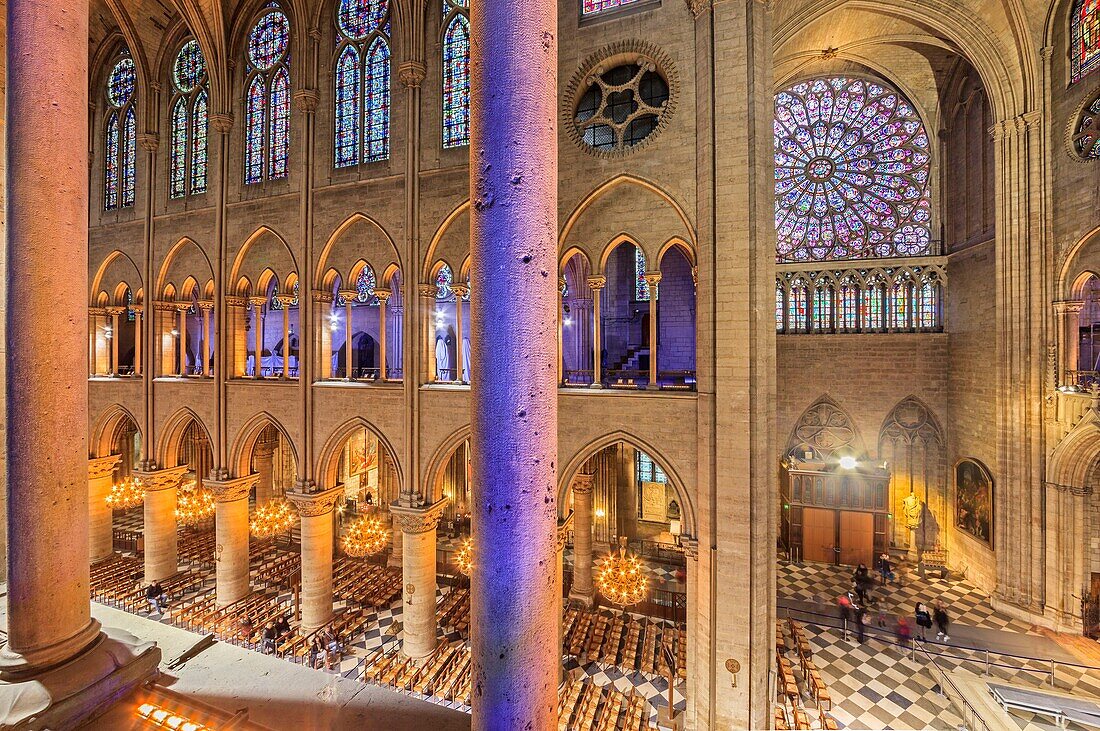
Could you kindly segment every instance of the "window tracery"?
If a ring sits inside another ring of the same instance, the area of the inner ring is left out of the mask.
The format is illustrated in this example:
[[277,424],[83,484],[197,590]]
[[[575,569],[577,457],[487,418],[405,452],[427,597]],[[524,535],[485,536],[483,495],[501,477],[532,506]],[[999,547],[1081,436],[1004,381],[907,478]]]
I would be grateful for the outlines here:
[[115,210],[134,206],[135,199],[136,139],[136,115],[134,104],[136,93],[136,74],[134,62],[127,50],[117,62],[107,80],[106,96],[109,107],[106,130],[105,191],[104,205],[106,210]]
[[470,32],[468,16],[468,0],[444,0],[443,5],[445,34],[443,40],[443,148],[448,149],[469,145],[470,136],[470,81],[469,68],[470,46]]
[[346,167],[388,159],[390,135],[390,38],[391,24],[388,0],[340,0],[336,20],[339,38],[335,77],[335,128],[334,155],[335,167]]
[[290,31],[288,17],[273,3],[257,21],[249,36],[246,58],[246,108],[245,183],[252,184],[287,178],[288,166],[290,127],[290,78],[288,61],[289,57]]
[[205,60],[197,41],[191,39],[183,45],[176,57],[172,69],[171,137],[169,167],[169,192],[171,198],[180,198],[190,195],[205,193],[207,188],[207,154],[209,98]]

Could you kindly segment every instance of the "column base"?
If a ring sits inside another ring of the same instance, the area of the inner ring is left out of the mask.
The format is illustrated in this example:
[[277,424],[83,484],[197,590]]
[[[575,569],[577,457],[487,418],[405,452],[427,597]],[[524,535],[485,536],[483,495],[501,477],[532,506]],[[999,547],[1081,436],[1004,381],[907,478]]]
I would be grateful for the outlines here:
[[162,652],[155,643],[142,641],[126,631],[106,628],[87,650],[74,659],[37,675],[15,682],[0,682],[0,728],[16,731],[41,731],[76,728],[99,716],[138,686],[156,677]]
[[588,387],[591,389],[601,389],[603,388],[602,383],[598,382],[594,382]]
[[73,658],[81,655],[101,639],[100,623],[93,617],[84,628],[70,637],[49,646],[30,650],[24,653],[13,652],[9,646],[0,651],[0,682],[17,682],[39,676],[66,662]]
[[589,609],[594,608],[596,603],[595,598],[595,592],[580,592],[571,590],[569,596],[570,601],[576,601],[582,604]]

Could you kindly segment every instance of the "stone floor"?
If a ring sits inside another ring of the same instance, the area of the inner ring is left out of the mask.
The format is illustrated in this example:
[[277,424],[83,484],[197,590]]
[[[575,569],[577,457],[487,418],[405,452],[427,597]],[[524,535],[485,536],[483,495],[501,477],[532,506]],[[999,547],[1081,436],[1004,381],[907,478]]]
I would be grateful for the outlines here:
[[[868,616],[867,640],[862,644],[832,625],[840,624],[834,599],[849,588],[851,568],[812,564],[780,565],[777,572],[779,617],[792,616],[802,624],[813,650],[814,661],[830,691],[834,703],[831,714],[844,729],[959,729],[963,721],[940,691],[930,667],[929,655],[946,671],[961,669],[1022,685],[1039,688],[1049,681],[1050,659],[1055,660],[1055,685],[1058,690],[1100,698],[1100,668],[1082,667],[1077,658],[1060,645],[1023,623],[995,612],[982,592],[963,581],[911,578],[903,587],[878,588],[878,606]],[[909,617],[918,598],[928,603],[941,598],[954,616],[949,644],[936,640],[931,632],[924,646],[928,653],[904,651],[894,644],[893,629],[898,613]],[[1054,731],[1058,726],[1043,718],[1012,715],[1022,731]],[[880,611],[886,627],[878,628]],[[812,707],[813,701],[806,697],[805,704]]]

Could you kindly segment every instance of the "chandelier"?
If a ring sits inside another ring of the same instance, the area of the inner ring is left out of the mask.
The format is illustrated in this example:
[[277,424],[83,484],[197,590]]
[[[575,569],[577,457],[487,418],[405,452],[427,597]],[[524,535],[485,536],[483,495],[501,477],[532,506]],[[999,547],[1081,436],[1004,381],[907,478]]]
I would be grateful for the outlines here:
[[467,538],[455,555],[455,563],[460,572],[466,576],[470,576],[473,566],[473,547],[472,538]]
[[638,603],[645,597],[648,585],[641,562],[636,556],[627,552],[627,537],[620,537],[618,554],[612,553],[606,557],[599,567],[597,577],[597,583],[600,593],[612,603],[624,607]]
[[297,515],[289,502],[282,500],[274,500],[257,508],[250,523],[250,532],[258,538],[267,538],[290,531],[297,519]]
[[121,482],[112,486],[110,491],[105,500],[108,507],[119,510],[127,510],[141,505],[144,501],[145,488],[141,482],[129,476]]
[[389,533],[380,519],[372,516],[364,516],[351,523],[348,527],[341,541],[344,552],[349,556],[362,557],[377,554],[385,548],[389,541]]
[[175,515],[178,523],[185,526],[191,526],[209,518],[215,513],[215,497],[208,489],[195,487],[194,481],[192,481],[192,488],[179,494]]

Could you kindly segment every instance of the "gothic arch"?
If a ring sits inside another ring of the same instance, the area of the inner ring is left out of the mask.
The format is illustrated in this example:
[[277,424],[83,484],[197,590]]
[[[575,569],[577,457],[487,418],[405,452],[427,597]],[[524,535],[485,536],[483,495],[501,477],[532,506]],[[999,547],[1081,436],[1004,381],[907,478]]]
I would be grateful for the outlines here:
[[866,450],[850,416],[829,395],[823,395],[806,408],[793,428],[788,440],[785,455],[800,454],[809,450],[826,459],[830,459],[840,451],[857,457],[866,455]]
[[[433,282],[432,270],[439,259],[452,259],[460,263],[470,256],[469,219],[470,201],[466,200],[449,213],[433,235],[422,264],[422,282]],[[461,225],[458,221],[464,217],[467,225]],[[452,267],[452,271],[459,271]]]
[[157,280],[155,292],[156,296],[162,296],[170,283],[178,290],[182,289],[182,283],[189,276],[198,281],[211,281],[214,276],[213,267],[205,251],[191,238],[183,237],[173,245],[164,258]]
[[598,437],[579,449],[566,465],[559,461],[558,480],[558,503],[559,517],[564,517],[561,513],[574,477],[578,474],[587,460],[609,446],[624,442],[650,456],[664,471],[680,502],[683,521],[683,536],[697,536],[697,521],[694,503],[679,472],[657,447],[636,436],[620,430]]
[[884,420],[879,437],[880,445],[885,441],[899,441],[910,444],[936,442],[942,446],[946,444],[944,433],[932,411],[919,399],[914,396],[907,396],[897,403]]
[[398,459],[398,453],[391,442],[375,424],[360,416],[356,416],[337,427],[325,442],[319,453],[316,472],[320,486],[324,489],[335,487],[340,453],[346,441],[356,430],[361,428],[371,432],[392,459],[396,471],[399,488],[405,484],[403,468]]
[[215,444],[210,437],[210,432],[200,417],[191,408],[183,407],[166,420],[160,431],[160,437],[157,452],[157,464],[162,468],[171,468],[179,465],[182,458],[182,442],[187,429],[193,422],[204,433],[209,445]]
[[[143,291],[143,281],[139,269],[130,256],[117,249],[108,254],[92,278],[90,292],[90,302],[95,303],[100,291],[109,288],[111,294],[117,293],[119,284],[123,284],[129,288],[134,297],[135,304],[138,300],[138,294]],[[118,300],[117,297],[112,297],[112,304],[121,305],[126,304]]]
[[[341,273],[342,280],[354,283],[349,274],[357,261],[361,259],[368,263],[378,276],[391,267],[403,268],[399,253],[392,237],[377,220],[363,213],[356,213],[351,215],[336,228],[320,252],[315,271],[315,288],[324,288],[325,271],[331,268]],[[361,244],[357,239],[364,239]]]
[[425,471],[427,491],[425,497],[430,503],[437,500],[442,496],[436,494],[436,487],[453,453],[467,440],[472,439],[472,427],[467,423],[453,432],[438,446],[427,463]]
[[253,453],[256,443],[267,427],[273,427],[279,432],[289,447],[293,456],[297,474],[301,476],[301,468],[297,449],[284,426],[270,413],[263,411],[253,416],[241,427],[230,451],[229,464],[233,477],[245,477],[252,473],[251,465]]
[[120,404],[111,404],[93,423],[89,435],[89,458],[108,456],[115,453],[118,431],[119,427],[127,420],[132,423],[141,435],[141,430],[138,421],[131,411]]

